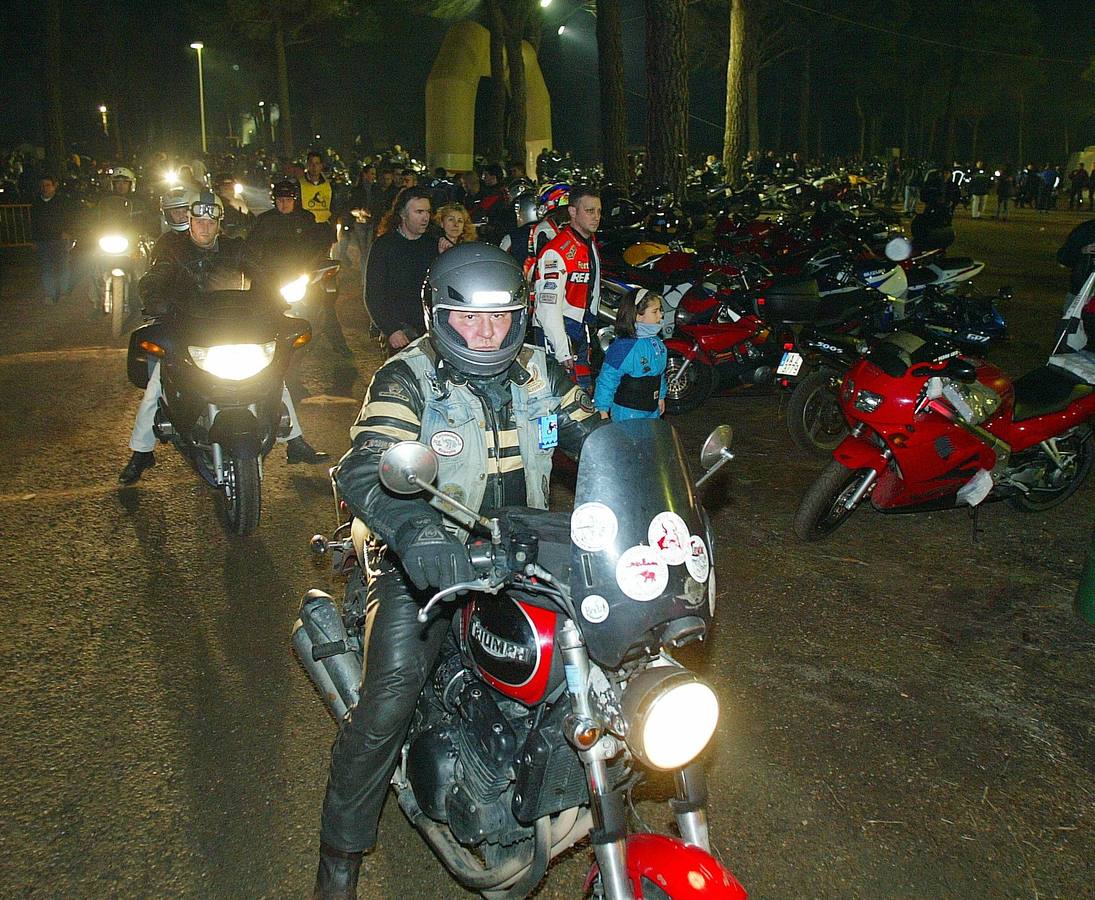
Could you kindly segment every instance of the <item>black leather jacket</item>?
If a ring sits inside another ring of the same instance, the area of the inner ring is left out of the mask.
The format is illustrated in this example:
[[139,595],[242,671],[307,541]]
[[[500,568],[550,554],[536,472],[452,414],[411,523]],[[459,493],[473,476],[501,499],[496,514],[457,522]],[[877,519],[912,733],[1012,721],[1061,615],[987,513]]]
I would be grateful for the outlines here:
[[159,239],[153,249],[151,266],[139,282],[139,292],[146,316],[168,316],[177,311],[181,304],[192,302],[195,297],[212,290],[243,289],[246,285],[243,276],[243,243],[238,239],[219,237],[211,248],[203,248],[194,243],[187,232],[168,232]]

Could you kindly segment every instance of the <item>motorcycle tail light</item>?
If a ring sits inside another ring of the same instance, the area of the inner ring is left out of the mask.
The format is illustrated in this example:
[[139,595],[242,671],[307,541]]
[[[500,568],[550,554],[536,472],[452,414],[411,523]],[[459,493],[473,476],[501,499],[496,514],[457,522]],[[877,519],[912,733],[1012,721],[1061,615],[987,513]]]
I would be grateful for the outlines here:
[[793,342],[784,342],[783,347],[783,351],[790,351],[794,350],[795,346]]

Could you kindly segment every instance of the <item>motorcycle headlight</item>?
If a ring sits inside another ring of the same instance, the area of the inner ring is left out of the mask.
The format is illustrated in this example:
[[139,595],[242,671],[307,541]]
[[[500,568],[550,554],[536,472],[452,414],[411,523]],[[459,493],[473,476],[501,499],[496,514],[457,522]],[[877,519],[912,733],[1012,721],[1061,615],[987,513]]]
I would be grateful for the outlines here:
[[280,292],[282,296],[287,302],[291,304],[299,302],[303,299],[307,290],[309,280],[307,275],[302,275],[280,288]]
[[99,239],[98,244],[99,248],[105,253],[112,255],[119,255],[125,253],[129,247],[129,241],[124,235],[114,234],[105,235]]
[[647,766],[661,770],[673,770],[686,765],[705,748],[715,730],[719,712],[718,701],[712,688],[693,673],[679,666],[653,666],[630,680],[623,694],[622,707],[628,726],[626,742],[632,753]]
[[188,351],[191,358],[199,368],[218,378],[235,381],[242,381],[255,375],[267,367],[273,359],[276,348],[276,341],[271,341],[264,344],[250,344],[220,345],[208,347],[189,346]]
[[854,406],[856,409],[866,413],[872,413],[877,410],[884,400],[883,396],[870,391],[861,389],[856,396]]
[[244,189],[242,184],[237,182],[233,184],[233,195],[238,198],[238,197],[242,196]]

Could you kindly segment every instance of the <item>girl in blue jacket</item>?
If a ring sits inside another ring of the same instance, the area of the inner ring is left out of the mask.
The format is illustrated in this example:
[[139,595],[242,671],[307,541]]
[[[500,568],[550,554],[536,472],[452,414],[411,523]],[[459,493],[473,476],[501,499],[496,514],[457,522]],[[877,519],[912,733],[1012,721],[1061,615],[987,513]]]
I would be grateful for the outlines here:
[[604,362],[596,383],[594,405],[603,418],[619,421],[636,418],[657,418],[664,413],[666,389],[665,371],[667,358],[666,348],[660,337],[663,299],[660,295],[645,289],[638,289],[621,299],[616,319],[616,339],[609,345]]

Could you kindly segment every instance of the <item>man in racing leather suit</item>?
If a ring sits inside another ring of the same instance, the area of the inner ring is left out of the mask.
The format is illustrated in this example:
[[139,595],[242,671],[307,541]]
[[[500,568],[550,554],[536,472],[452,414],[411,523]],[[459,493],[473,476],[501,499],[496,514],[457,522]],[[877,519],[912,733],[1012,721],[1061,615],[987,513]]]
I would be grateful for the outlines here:
[[534,322],[537,341],[563,365],[580,386],[589,391],[592,387],[588,325],[596,319],[599,306],[600,284],[600,262],[594,236],[600,224],[601,206],[599,194],[591,188],[578,187],[571,189],[568,209],[570,224],[544,246],[538,255],[534,271]]
[[576,458],[587,434],[599,424],[590,399],[541,348],[524,344],[527,284],[513,258],[496,247],[477,242],[460,245],[440,256],[426,282],[428,333],[388,360],[374,377],[351,435],[353,445],[337,469],[336,482],[346,504],[371,531],[364,566],[367,583],[364,605],[365,664],[359,704],[347,714],[334,744],[322,818],[320,860],[314,898],[355,898],[362,854],[374,846],[380,813],[418,697],[438,655],[451,620],[452,607],[436,609],[425,626],[415,617],[433,592],[474,578],[464,543],[468,534],[440,514],[437,500],[391,494],[381,486],[378,473],[382,452],[399,441],[419,440],[432,447],[439,459],[438,488],[486,516],[506,506],[546,507],[555,446]]

